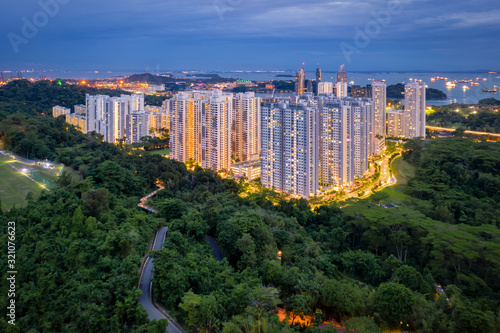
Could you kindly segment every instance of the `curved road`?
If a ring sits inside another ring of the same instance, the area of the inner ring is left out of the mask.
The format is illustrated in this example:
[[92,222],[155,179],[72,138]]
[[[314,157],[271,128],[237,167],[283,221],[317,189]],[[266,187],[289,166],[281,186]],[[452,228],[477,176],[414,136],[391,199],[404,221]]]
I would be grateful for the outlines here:
[[[152,286],[153,264],[154,259],[149,257],[148,257],[145,262],[140,279],[139,286],[143,294],[139,297],[139,302],[148,313],[150,320],[157,319],[167,319],[169,323],[167,331],[171,333],[185,333],[185,331],[170,317],[163,311],[156,307],[152,299]],[[162,227],[157,233],[154,241],[152,250],[158,250],[162,249],[165,240],[168,227]]]
[[213,255],[217,261],[222,261],[224,257],[216,241],[211,237],[206,237],[206,241],[208,242],[212,249]]

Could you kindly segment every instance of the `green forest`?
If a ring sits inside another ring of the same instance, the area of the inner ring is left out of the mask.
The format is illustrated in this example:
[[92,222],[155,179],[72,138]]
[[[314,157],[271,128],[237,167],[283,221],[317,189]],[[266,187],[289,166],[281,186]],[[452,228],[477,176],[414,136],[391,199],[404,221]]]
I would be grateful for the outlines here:
[[[387,98],[394,99],[403,99],[404,97],[404,92],[405,86],[401,83],[397,83],[399,84],[388,85],[387,88]],[[446,99],[447,95],[442,91],[437,89],[431,88],[427,88],[426,91],[426,99],[429,100],[439,100]]]
[[[284,200],[280,194],[266,189],[248,194],[244,184],[198,167],[189,171],[184,164],[124,145],[118,146],[102,142],[95,134],[82,134],[59,119],[41,115],[50,111],[51,103],[27,102],[23,107],[20,96],[2,103],[16,84],[0,88],[0,138],[5,149],[15,150],[22,155],[44,149],[44,155],[71,168],[79,179],[63,173],[58,182],[58,189],[44,193],[37,199],[29,198],[27,207],[0,211],[1,240],[6,243],[8,221],[16,221],[17,281],[17,326],[6,325],[7,298],[0,298],[0,331],[12,332],[164,332],[166,323],[162,321],[149,322],[145,311],[139,303],[139,268],[152,236],[160,226],[169,226],[164,249],[151,254],[156,258],[153,286],[156,299],[189,332],[336,332],[335,328],[319,328],[327,319],[356,332],[404,331],[423,332],[500,332],[500,149],[497,143],[471,141],[459,138],[406,142],[402,158],[416,170],[407,184],[379,192],[366,199],[312,208],[305,199]],[[154,189],[157,178],[166,186],[150,202],[160,213],[153,215],[136,207],[140,198]],[[309,322],[308,327],[292,326],[278,319],[276,308],[286,309],[290,320],[301,318]],[[220,263],[214,258],[205,236],[215,237],[225,255]],[[1,293],[7,294],[6,271],[2,272]],[[57,96],[60,87],[47,85],[48,93]],[[446,295],[437,294],[435,283],[442,284]],[[0,261],[5,268],[7,260],[6,251],[1,251]],[[28,142],[42,142],[35,151]]]
[[493,98],[487,98],[479,101],[477,105],[456,104],[434,107],[435,110],[427,116],[427,124],[435,126],[456,128],[493,133],[500,133],[500,114],[499,110],[500,106],[500,101]]

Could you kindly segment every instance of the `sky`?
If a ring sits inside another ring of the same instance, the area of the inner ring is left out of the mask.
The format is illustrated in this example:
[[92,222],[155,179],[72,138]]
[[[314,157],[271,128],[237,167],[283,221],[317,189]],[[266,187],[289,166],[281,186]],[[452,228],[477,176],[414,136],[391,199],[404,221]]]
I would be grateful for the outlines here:
[[136,70],[155,69],[159,71],[181,70],[295,70],[305,63],[306,70],[314,70],[318,62],[324,70],[335,70],[344,63],[349,71],[439,71],[500,70],[500,2],[496,0],[336,0],[329,1],[309,0],[37,0],[2,0],[0,6],[0,69],[117,70]]

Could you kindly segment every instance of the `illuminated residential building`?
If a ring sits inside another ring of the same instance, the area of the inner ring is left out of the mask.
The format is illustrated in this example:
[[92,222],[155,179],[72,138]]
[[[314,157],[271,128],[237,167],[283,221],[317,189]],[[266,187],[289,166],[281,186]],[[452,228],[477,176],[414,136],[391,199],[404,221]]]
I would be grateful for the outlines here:
[[194,161],[203,167],[218,171],[224,169],[229,171],[231,164],[231,120],[233,104],[232,94],[224,94],[219,91],[201,91],[197,92],[185,92],[176,94],[169,102],[170,122],[170,157],[182,162]]
[[251,181],[261,177],[261,162],[257,155],[257,159],[236,163],[231,165],[231,170],[235,178],[239,178],[244,177],[248,180]]
[[373,81],[372,84],[373,118],[372,146],[371,152],[376,155],[380,155],[385,149],[386,121],[386,84],[382,81]]
[[353,185],[355,178],[362,178],[368,170],[368,159],[370,152],[372,125],[371,119],[373,110],[371,100],[366,98],[350,98],[318,97],[320,141],[319,139],[320,154],[320,182],[324,185],[333,185],[337,187]]
[[71,110],[68,108],[60,106],[54,106],[52,110],[52,115],[55,119],[56,118],[62,115],[66,115],[71,113]]
[[255,96],[254,92],[236,94],[233,99],[231,133],[231,154],[234,161],[239,162],[250,160],[253,155],[260,154],[260,119],[261,105],[260,98]]
[[203,109],[202,116],[202,167],[211,169],[217,171],[225,169],[229,172],[231,165],[231,118],[233,102],[231,94],[224,94],[219,91],[214,91],[212,95],[208,97],[206,104],[206,108]]
[[74,113],[70,114],[66,114],[65,117],[66,122],[76,127],[79,131],[83,133],[87,133],[86,124],[86,117],[82,115]]
[[104,95],[90,95],[86,94],[86,111],[87,131],[90,132],[94,131],[99,134],[103,135],[106,142],[115,143],[119,140],[124,139],[126,135],[126,116],[133,112],[144,111],[144,95],[122,95],[119,97],[112,97]]
[[347,82],[337,82],[335,85],[336,96],[339,98],[349,97],[348,96],[348,87]]
[[74,108],[74,113],[81,115],[85,115],[86,113],[86,105],[82,104],[78,104],[80,105],[75,105]]
[[405,85],[405,93],[404,106],[406,115],[405,124],[405,130],[404,137],[409,138],[413,138],[420,137],[425,139],[425,134],[426,117],[425,113],[426,105],[426,85],[418,82],[414,82]]
[[334,86],[335,85],[331,82],[320,82],[318,85],[318,95],[322,95],[327,94],[325,95],[332,94],[333,94]]
[[149,135],[149,130],[148,115],[144,112],[133,112],[126,115],[126,140],[127,144],[129,144],[141,142],[141,138]]
[[263,185],[277,190],[286,192],[306,198],[316,195],[319,189],[319,180],[318,175],[319,165],[318,152],[319,154],[317,125],[318,119],[317,104],[312,95],[298,99],[294,102],[269,103],[262,106],[262,122],[261,179]]
[[388,109],[387,118],[387,135],[391,137],[405,137],[405,130],[406,126],[405,124],[406,118],[406,114],[404,110]]

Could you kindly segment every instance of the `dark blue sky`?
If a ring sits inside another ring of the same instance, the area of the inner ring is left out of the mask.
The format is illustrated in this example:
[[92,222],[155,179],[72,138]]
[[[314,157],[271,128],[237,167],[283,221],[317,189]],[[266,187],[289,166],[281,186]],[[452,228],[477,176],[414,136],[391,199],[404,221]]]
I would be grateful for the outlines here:
[[[369,1],[345,0],[321,1],[317,0],[100,0],[2,0],[0,7],[0,69],[35,68],[121,70],[155,68],[162,70],[188,69],[211,70],[275,70],[295,69],[304,61],[308,70],[313,70],[318,62],[327,70],[336,70],[343,62],[350,71],[411,70],[461,71],[480,69],[500,70],[500,2],[496,0],[373,0]],[[43,14],[41,3],[51,4],[46,11],[52,15]],[[35,24],[36,32],[23,26]],[[59,8],[52,6],[57,1]]]

